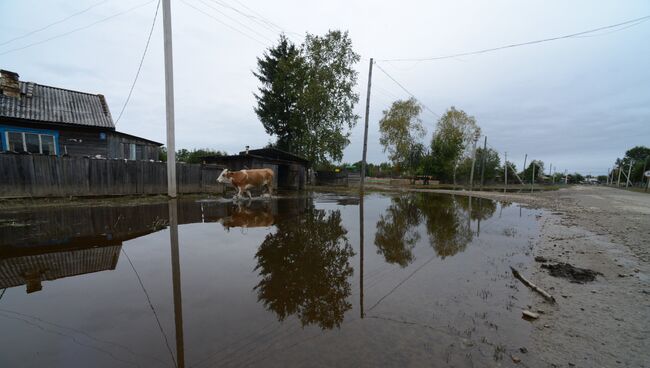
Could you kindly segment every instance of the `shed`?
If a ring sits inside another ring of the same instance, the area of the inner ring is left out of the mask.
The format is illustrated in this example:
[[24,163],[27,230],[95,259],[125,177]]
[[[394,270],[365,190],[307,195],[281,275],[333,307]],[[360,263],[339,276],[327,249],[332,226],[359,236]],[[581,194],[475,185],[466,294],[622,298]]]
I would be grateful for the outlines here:
[[310,162],[304,158],[294,154],[274,148],[263,148],[243,151],[236,155],[220,156],[207,156],[203,158],[204,162],[219,164],[225,166],[230,170],[236,170],[262,168],[269,168],[273,170],[275,174],[274,179],[274,187],[284,189],[300,190],[304,189],[307,183],[307,174],[310,166]]
[[29,82],[20,81],[17,73],[0,69],[0,150],[15,152],[48,155],[62,155],[137,160],[158,160],[161,143],[117,131],[114,124],[108,105],[103,95],[76,91]]

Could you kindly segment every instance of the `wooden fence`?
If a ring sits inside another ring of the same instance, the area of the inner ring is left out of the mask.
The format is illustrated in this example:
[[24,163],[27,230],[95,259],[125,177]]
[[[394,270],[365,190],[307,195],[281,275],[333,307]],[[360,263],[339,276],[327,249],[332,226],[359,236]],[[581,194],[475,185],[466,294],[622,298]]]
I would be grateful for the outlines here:
[[[55,197],[163,194],[167,193],[167,174],[166,163],[162,162],[115,160],[16,154],[0,154],[0,198],[21,197]],[[224,186],[215,182],[222,169],[216,165],[177,163],[177,187],[179,193],[220,193],[224,191]]]

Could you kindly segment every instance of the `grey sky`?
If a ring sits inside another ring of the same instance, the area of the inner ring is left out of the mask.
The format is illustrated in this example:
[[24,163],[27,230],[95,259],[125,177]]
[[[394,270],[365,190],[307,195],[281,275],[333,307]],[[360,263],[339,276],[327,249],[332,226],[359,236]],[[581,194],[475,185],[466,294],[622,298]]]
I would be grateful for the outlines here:
[[[521,167],[525,153],[563,170],[597,174],[606,173],[614,160],[635,144],[650,146],[650,21],[623,30],[478,55],[447,60],[419,62],[379,62],[381,66],[439,115],[453,105],[475,116],[490,144]],[[360,104],[356,111],[363,116],[369,56],[378,59],[431,57],[556,36],[650,15],[650,1],[486,1],[407,1],[391,2],[335,0],[327,1],[240,1],[287,31],[297,43],[305,32],[323,34],[329,29],[348,29],[362,61],[358,64]],[[258,147],[270,141],[252,110],[257,82],[251,72],[255,68],[256,58],[277,39],[277,34],[228,8],[233,6],[250,15],[255,15],[235,0],[172,0],[178,147],[194,148],[207,147],[236,153],[246,145]],[[108,0],[85,13],[23,39],[0,46],[0,54],[81,27],[140,4],[147,5],[84,30],[25,49],[0,55],[0,68],[18,72],[23,80],[106,95],[113,115],[116,119],[133,80],[157,2]],[[138,84],[118,130],[165,142],[162,22],[159,18]],[[0,43],[68,16],[101,0],[75,1],[4,0],[0,2]],[[407,97],[406,93],[375,68],[371,106],[368,157],[372,163],[386,160],[378,143],[378,119],[393,99]],[[362,118],[354,130],[343,160],[352,162],[360,159],[363,127]],[[423,114],[429,140],[436,118],[426,110]],[[217,21],[214,17],[249,35],[243,35]],[[251,28],[232,21],[215,8]],[[186,4],[202,9],[209,17]]]

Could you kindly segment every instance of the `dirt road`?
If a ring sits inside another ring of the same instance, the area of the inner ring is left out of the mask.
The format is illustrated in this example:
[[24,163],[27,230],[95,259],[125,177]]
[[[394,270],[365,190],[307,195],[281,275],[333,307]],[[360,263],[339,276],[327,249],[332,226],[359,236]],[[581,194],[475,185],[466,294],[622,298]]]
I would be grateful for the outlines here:
[[553,305],[538,296],[530,309],[540,313],[540,318],[532,322],[538,331],[533,338],[534,346],[528,347],[528,352],[520,357],[523,365],[526,361],[526,354],[535,354],[550,366],[565,367],[650,367],[650,195],[597,186],[576,186],[570,188],[536,194],[515,194],[454,192],[514,202],[547,209],[547,215],[542,217],[540,238],[534,249],[534,255],[544,257],[553,262],[566,262],[578,267],[590,269],[602,273],[594,281],[583,284],[571,283],[566,279],[554,277],[541,267],[542,263],[535,263],[522,272],[537,284],[555,296],[557,303]]

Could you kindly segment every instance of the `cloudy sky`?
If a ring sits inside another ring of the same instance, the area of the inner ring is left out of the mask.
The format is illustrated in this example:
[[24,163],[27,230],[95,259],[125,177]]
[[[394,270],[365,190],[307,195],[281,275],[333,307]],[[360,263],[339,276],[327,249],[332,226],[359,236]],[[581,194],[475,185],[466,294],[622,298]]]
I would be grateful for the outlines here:
[[[258,57],[278,38],[279,27],[298,43],[306,32],[320,35],[331,29],[348,30],[362,61],[358,65],[360,102],[365,101],[368,60],[427,58],[570,34],[650,15],[649,1],[453,1],[250,0],[172,0],[177,148],[212,148],[234,153],[246,146],[259,147],[273,139],[266,135],[253,110],[257,81],[252,74]],[[595,174],[606,173],[616,157],[634,145],[650,145],[650,20],[630,27],[622,27],[578,37],[479,55],[433,61],[377,62],[430,109],[440,115],[452,105],[474,115],[491,145],[521,167],[526,154],[558,169]],[[138,66],[158,0],[49,0],[1,0],[0,5],[0,68],[19,72],[21,80],[106,95],[115,120],[120,113]],[[162,20],[159,16],[138,83],[117,129],[164,143],[165,137]],[[378,119],[392,101],[409,95],[375,67],[372,92],[368,161],[379,162],[386,160],[378,141]],[[343,160],[351,162],[360,160],[363,129],[363,117],[355,128]],[[430,139],[437,117],[426,110],[422,115]],[[362,118],[364,106],[355,107]],[[260,17],[276,26],[259,21]]]

